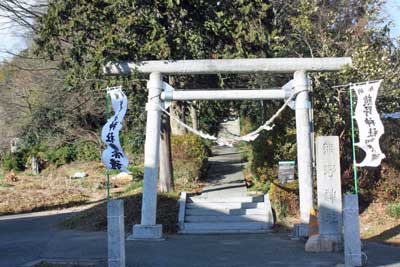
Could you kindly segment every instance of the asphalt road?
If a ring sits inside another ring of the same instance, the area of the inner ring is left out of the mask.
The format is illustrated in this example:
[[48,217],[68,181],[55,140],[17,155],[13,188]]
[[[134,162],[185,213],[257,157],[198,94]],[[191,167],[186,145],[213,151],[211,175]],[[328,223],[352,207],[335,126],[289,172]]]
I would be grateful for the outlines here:
[[[292,267],[335,266],[343,262],[343,253],[304,253],[304,242],[289,240],[286,234],[270,234],[212,235],[178,235],[168,236],[166,240],[157,242],[131,241],[126,241],[127,266],[169,266],[173,267],[188,266],[211,266],[220,267],[224,266],[245,267],[288,266]],[[86,232],[63,230],[57,226],[57,222],[73,213],[55,214],[42,212],[40,213],[0,217],[0,267],[16,267],[40,259],[54,259],[67,261],[96,262],[96,266],[106,266],[107,254],[106,232]],[[400,248],[374,243],[364,242],[364,250],[368,257],[369,262],[368,266],[400,266]]]

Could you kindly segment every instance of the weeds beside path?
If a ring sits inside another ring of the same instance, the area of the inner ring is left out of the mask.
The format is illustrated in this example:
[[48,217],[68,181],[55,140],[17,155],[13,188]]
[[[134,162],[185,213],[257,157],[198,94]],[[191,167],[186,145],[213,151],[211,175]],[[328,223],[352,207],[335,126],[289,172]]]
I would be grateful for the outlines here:
[[[86,204],[106,198],[104,175],[101,172],[101,165],[91,162],[79,164],[76,163],[64,166],[58,169],[48,170],[40,175],[33,175],[28,172],[16,173],[12,181],[7,181],[7,187],[0,186],[0,215],[12,214],[69,208]],[[80,179],[74,179],[70,178],[71,174],[79,170],[85,170],[90,176]]]

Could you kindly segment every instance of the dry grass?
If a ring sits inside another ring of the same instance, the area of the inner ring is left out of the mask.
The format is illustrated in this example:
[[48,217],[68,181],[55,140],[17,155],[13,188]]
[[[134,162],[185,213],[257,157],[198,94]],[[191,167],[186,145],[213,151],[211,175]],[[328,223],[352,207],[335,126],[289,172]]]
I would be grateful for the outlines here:
[[360,215],[360,228],[362,240],[363,239],[374,241],[381,242],[394,245],[400,245],[400,220],[389,216],[386,211],[387,204],[379,203],[373,203]]
[[[380,203],[372,203],[360,216],[360,230],[362,239],[376,242],[380,242],[392,245],[400,246],[400,220],[389,216],[386,210],[388,204]],[[273,230],[275,232],[290,232],[294,224],[299,222],[298,216],[290,216],[283,218],[279,218]]]
[[[105,178],[101,171],[98,163],[89,163],[85,164],[73,164],[64,166],[57,169],[47,170],[40,175],[36,176],[32,175],[28,172],[17,174],[17,179],[13,182],[8,182],[6,186],[0,186],[0,215],[46,210],[65,208],[84,204],[93,200],[105,197]],[[90,175],[82,179],[71,179],[70,175],[78,170],[85,171]]]
[[[204,183],[194,182],[189,182],[185,179],[178,179],[175,183],[175,191],[167,194],[158,194],[157,209],[157,223],[162,224],[164,233],[171,234],[176,233],[178,229],[177,225],[179,208],[178,204],[179,196],[179,192],[184,191],[194,194],[201,193]],[[67,219],[61,223],[62,226],[69,229],[75,229],[85,231],[105,231],[107,223],[107,212],[106,203],[103,202],[87,210],[82,211],[77,215]],[[130,185],[126,186],[121,190],[114,190],[112,194],[113,198],[124,199],[125,226],[126,233],[131,232],[133,224],[139,224],[141,219],[142,195],[142,183],[138,182]]]
[[[4,187],[0,187],[0,215],[11,214],[44,210],[59,209],[95,202],[100,203],[66,220],[62,224],[65,228],[93,231],[101,231],[106,229],[106,180],[104,166],[99,162],[90,162],[88,163],[74,163],[55,168],[46,169],[40,176],[33,176],[27,172],[17,174],[17,180]],[[184,191],[190,192],[195,194],[200,192],[204,184],[185,177],[175,180],[175,192],[168,194],[159,194],[158,198],[157,213],[157,222],[163,224],[165,233],[175,233],[177,229],[178,206],[179,192]],[[122,198],[125,202],[126,230],[130,231],[133,224],[140,223],[142,194],[142,181],[139,180],[127,185],[121,185],[117,183],[112,185],[111,193],[114,198]],[[89,176],[81,179],[70,179],[71,174],[83,170]],[[179,169],[193,169],[191,164],[182,164]]]
[[[105,202],[104,202],[89,209],[81,212],[81,213],[66,220],[61,223],[62,226],[69,229],[73,229],[85,231],[106,231],[107,227],[107,207]],[[158,194],[157,213],[157,223],[162,224],[164,233],[177,233],[178,211],[178,201],[179,197],[178,193],[173,193],[171,194]],[[124,194],[117,198],[124,199],[125,227],[126,232],[131,232],[133,224],[140,224],[141,217],[142,193],[134,193],[132,194]]]

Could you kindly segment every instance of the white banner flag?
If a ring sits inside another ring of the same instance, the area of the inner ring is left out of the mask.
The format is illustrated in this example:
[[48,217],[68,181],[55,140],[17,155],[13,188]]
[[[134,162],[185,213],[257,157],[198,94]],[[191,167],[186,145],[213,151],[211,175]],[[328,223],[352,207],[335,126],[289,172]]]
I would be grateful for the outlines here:
[[128,166],[128,159],[125,155],[122,149],[119,139],[119,132],[122,127],[122,122],[127,110],[127,98],[120,87],[107,91],[110,96],[113,109],[115,114],[109,119],[103,128],[101,136],[103,143],[107,145],[107,148],[103,151],[102,156],[102,160],[105,165],[107,169],[113,169],[128,172],[127,168]]
[[380,165],[381,161],[385,156],[382,152],[379,145],[379,138],[384,132],[384,128],[376,108],[375,103],[380,85],[382,80],[374,82],[368,82],[364,84],[356,85],[352,85],[351,89],[355,91],[357,95],[357,103],[355,111],[355,119],[356,119],[359,131],[359,143],[354,144],[356,145],[365,151],[366,156],[362,162],[355,164],[360,167],[367,166],[376,167]]

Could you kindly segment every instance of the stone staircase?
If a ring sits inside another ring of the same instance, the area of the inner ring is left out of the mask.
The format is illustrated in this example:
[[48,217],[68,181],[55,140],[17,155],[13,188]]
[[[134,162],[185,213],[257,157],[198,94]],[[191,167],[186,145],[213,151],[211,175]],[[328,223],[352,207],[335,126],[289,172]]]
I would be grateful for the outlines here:
[[[213,234],[236,233],[254,233],[267,232],[273,225],[273,217],[268,194],[263,196],[247,196],[247,190],[242,169],[243,171],[244,164],[239,153],[235,147],[213,147],[213,156],[208,158],[208,176],[206,180],[207,185],[203,187],[201,194],[197,196],[188,197],[186,192],[182,192],[179,202],[179,233],[184,234]],[[219,133],[219,137],[229,138],[240,135],[240,128],[239,119],[221,124],[221,130]]]
[[211,198],[198,196],[194,197],[187,197],[186,193],[182,191],[179,203],[179,233],[184,234],[211,234],[234,233],[254,233],[267,232],[273,225],[273,217],[270,203],[268,195],[252,197],[248,196],[217,198]]

